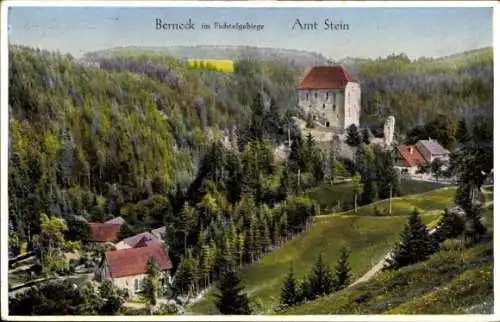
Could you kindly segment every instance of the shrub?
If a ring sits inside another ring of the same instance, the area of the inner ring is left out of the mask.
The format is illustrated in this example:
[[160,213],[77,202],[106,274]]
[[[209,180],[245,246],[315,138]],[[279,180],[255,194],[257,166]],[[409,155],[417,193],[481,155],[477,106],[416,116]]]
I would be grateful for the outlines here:
[[441,248],[445,251],[456,251],[463,250],[464,248],[463,242],[459,239],[448,239],[450,240],[445,240],[442,244]]
[[179,312],[178,308],[174,305],[168,304],[163,304],[159,307],[158,314],[159,315],[175,315],[179,313]]
[[373,209],[373,215],[376,216],[385,216],[386,214],[386,213],[385,209],[381,209],[378,205],[375,205]]

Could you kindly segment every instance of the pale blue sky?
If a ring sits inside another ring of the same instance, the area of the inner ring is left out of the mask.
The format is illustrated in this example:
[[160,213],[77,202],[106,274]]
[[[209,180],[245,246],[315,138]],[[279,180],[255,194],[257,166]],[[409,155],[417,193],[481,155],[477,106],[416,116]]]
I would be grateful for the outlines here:
[[[129,45],[140,46],[197,45],[245,45],[315,51],[333,59],[347,57],[375,57],[404,52],[412,58],[423,56],[441,56],[492,45],[492,8],[179,8],[175,8],[57,7],[11,7],[9,12],[10,42],[70,53],[78,57],[84,52]],[[291,26],[297,18],[304,22],[318,21],[321,29],[325,18],[349,23],[350,31],[336,32],[320,30],[314,32],[291,30]],[[259,32],[202,30],[199,25],[203,22],[213,24],[213,21],[264,24],[264,30]],[[190,18],[196,25],[197,31],[155,31],[155,18],[174,22],[185,21]]]

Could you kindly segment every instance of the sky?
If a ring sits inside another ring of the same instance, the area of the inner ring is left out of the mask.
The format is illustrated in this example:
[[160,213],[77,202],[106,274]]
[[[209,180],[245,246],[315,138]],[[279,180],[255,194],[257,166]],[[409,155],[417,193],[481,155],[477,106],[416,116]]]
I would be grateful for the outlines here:
[[[405,53],[411,58],[444,56],[489,46],[493,43],[492,8],[348,8],[188,8],[83,7],[11,7],[8,14],[9,36],[10,43],[27,45],[71,54],[79,58],[83,53],[120,46],[155,46],[210,45],[243,45],[313,51],[334,59],[349,57],[374,58],[395,53]],[[217,22],[263,25],[262,31],[215,30],[213,24]],[[156,19],[171,23],[179,23],[191,20],[195,26],[195,30],[155,30]],[[325,19],[349,25],[349,30],[335,31],[323,30]],[[318,30],[292,30],[292,25],[298,20],[302,23],[318,22]],[[202,22],[211,25],[211,30],[201,30]]]

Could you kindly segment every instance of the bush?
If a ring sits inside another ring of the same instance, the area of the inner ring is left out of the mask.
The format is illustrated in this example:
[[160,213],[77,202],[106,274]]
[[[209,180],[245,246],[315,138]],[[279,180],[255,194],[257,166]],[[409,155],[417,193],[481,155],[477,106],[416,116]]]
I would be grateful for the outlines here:
[[118,291],[121,296],[125,299],[129,299],[129,293],[127,289],[119,289],[119,291]]
[[442,244],[441,248],[445,251],[459,251],[464,249],[464,245],[462,241],[459,239],[448,239],[450,240],[445,240]]
[[250,305],[252,313],[253,312],[260,312],[263,308],[264,307],[263,302],[260,298],[256,297],[257,298],[252,298],[250,301]]
[[163,304],[159,307],[158,311],[158,315],[175,315],[179,313],[179,312],[178,308],[174,305],[168,304]]
[[74,259],[70,259],[69,262],[69,272],[71,273],[75,273],[76,271],[77,266],[79,266],[79,260]]
[[386,214],[386,213],[385,209],[381,209],[379,206],[375,205],[373,209],[373,215],[376,216],[385,216]]

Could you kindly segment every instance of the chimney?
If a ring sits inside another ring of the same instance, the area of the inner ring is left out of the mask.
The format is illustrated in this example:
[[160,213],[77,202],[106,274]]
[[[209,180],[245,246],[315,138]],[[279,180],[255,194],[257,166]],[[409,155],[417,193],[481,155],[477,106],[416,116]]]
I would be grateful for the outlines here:
[[413,154],[413,147],[411,147],[413,146],[409,147],[409,150],[410,154]]

